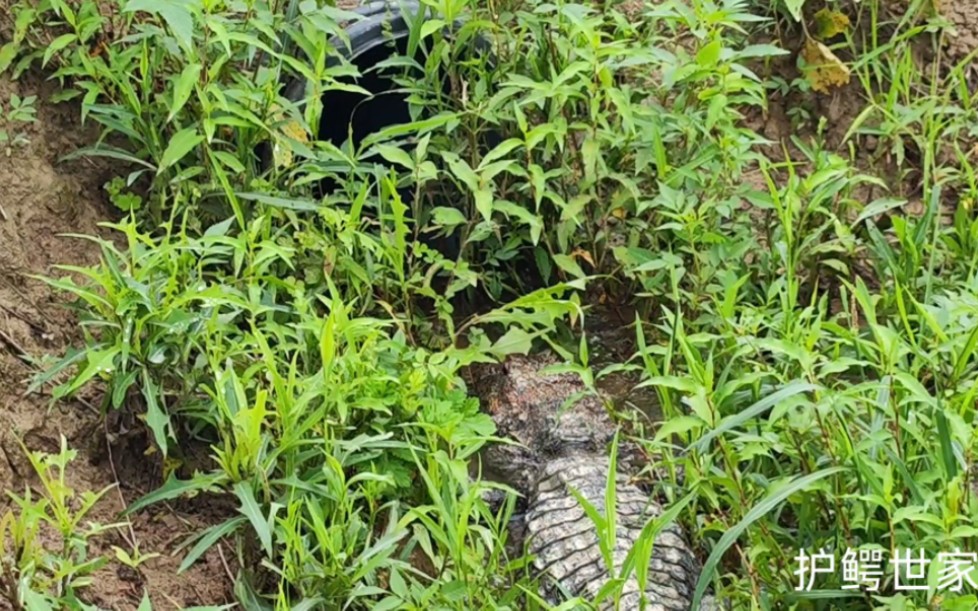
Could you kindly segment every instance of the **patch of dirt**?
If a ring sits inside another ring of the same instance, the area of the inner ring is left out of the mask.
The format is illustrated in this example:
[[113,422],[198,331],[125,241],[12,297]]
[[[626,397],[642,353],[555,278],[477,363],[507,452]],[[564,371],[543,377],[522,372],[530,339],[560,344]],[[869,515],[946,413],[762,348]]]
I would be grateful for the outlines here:
[[[30,275],[60,275],[53,267],[58,264],[89,265],[98,261],[98,246],[88,241],[58,235],[68,232],[99,235],[98,222],[111,220],[112,213],[100,186],[113,175],[111,167],[88,160],[58,163],[59,157],[93,141],[94,134],[81,128],[78,108],[69,104],[54,105],[47,102],[55,88],[30,75],[15,83],[3,74],[0,78],[0,107],[7,110],[12,93],[24,97],[37,94],[37,123],[8,123],[0,110],[0,129],[26,137],[28,143],[10,148],[0,145],[0,332],[0,478],[4,490],[20,491],[38,483],[16,439],[20,438],[31,451],[57,452],[62,434],[79,455],[68,468],[68,483],[75,491],[98,490],[117,484],[115,471],[127,476],[138,470],[138,477],[124,479],[117,488],[109,491],[89,516],[100,524],[118,523],[122,507],[161,482],[157,463],[122,447],[114,452],[115,470],[109,460],[103,421],[95,407],[101,400],[96,394],[51,406],[47,392],[25,393],[43,355],[58,355],[80,335],[75,318],[63,305],[62,297]],[[134,541],[142,554],[160,553],[134,570],[114,561],[101,571],[83,596],[106,609],[134,609],[147,589],[157,610],[224,603],[231,600],[229,571],[215,549],[184,575],[175,575],[182,558],[172,554],[185,537],[221,520],[221,516],[198,503],[182,512],[165,507],[133,517],[132,524],[96,538],[89,551],[113,556],[112,545],[132,554]]]
[[[978,0],[944,0],[938,3],[940,12],[952,25],[951,29],[945,32],[946,51],[949,59],[955,63],[963,60],[978,48]],[[972,59],[970,73],[975,73],[978,62]]]

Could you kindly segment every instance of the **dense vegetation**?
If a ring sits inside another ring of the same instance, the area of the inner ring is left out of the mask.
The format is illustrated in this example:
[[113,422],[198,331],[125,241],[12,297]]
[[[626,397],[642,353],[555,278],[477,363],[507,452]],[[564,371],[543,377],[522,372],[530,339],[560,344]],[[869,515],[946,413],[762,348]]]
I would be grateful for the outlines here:
[[[654,3],[424,0],[430,15],[413,20],[408,53],[389,62],[418,113],[415,122],[387,129],[345,149],[315,139],[323,91],[344,87],[352,68],[329,43],[349,15],[325,1],[29,0],[15,6],[16,33],[0,53],[0,68],[17,73],[43,66],[102,131],[99,144],[74,155],[106,156],[129,165],[106,189],[121,210],[111,238],[99,238],[102,262],[51,282],[75,298],[86,339],[36,383],[58,382],[57,398],[94,383],[105,389],[103,409],[138,412],[164,461],[163,486],[130,509],[200,491],[233,499],[240,512],[188,542],[187,566],[223,537],[235,540],[241,568],[234,594],[247,609],[547,608],[526,560],[506,553],[506,525],[515,498],[498,509],[483,500],[492,483],[470,476],[470,464],[495,429],[459,376],[464,366],[546,346],[579,364],[589,387],[612,371],[628,371],[657,393],[663,418],[652,422],[619,405],[624,430],[675,477],[656,484],[706,563],[700,583],[737,608],[975,608],[976,592],[941,588],[939,553],[975,549],[978,511],[971,478],[978,374],[978,253],[971,57],[952,63],[939,52],[946,32],[931,3],[704,0]],[[889,564],[878,591],[843,589],[843,571],[821,575],[814,591],[798,591],[797,552],[824,549],[840,557],[847,550],[922,550],[932,559],[923,590],[897,591]],[[26,553],[4,550],[21,559],[6,565],[5,596],[22,608],[81,607],[85,559],[42,570]],[[599,301],[634,312],[634,358],[589,373],[588,334],[574,335]],[[838,133],[812,102],[840,87],[861,105]],[[788,104],[788,138],[775,144],[754,130],[773,96]],[[22,503],[23,510],[3,524],[16,550],[36,550],[39,543],[17,531],[46,509]],[[288,100],[280,85],[291,78],[306,82],[306,96]],[[81,525],[64,506],[55,510],[68,538]],[[53,459],[38,456],[38,468],[56,483]],[[189,448],[209,447],[210,460],[193,462]],[[492,53],[473,52],[475,39],[487,41]],[[339,187],[321,195],[323,178]]]

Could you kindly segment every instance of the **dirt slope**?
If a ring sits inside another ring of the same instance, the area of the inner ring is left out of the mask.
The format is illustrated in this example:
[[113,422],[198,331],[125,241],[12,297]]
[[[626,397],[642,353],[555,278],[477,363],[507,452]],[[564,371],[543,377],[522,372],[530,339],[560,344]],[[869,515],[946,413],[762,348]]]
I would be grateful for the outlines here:
[[[11,95],[38,95],[38,120],[36,124],[8,123],[0,111],[0,129],[23,134],[30,143],[9,149],[0,144],[0,451],[0,481],[4,489],[22,492],[25,485],[37,484],[16,439],[20,437],[29,449],[56,452],[62,434],[79,453],[69,472],[70,484],[77,490],[98,490],[116,483],[114,470],[122,476],[121,486],[105,495],[92,517],[100,523],[115,523],[122,506],[160,483],[157,463],[122,447],[112,453],[117,469],[109,462],[104,427],[96,409],[101,400],[96,392],[79,402],[65,402],[48,411],[49,397],[46,393],[24,394],[39,357],[58,354],[79,335],[73,315],[63,307],[62,297],[28,276],[35,274],[55,274],[54,264],[88,265],[98,260],[98,247],[82,240],[59,236],[65,232],[99,234],[98,222],[112,220],[113,213],[100,187],[112,174],[112,168],[87,160],[59,163],[59,157],[91,141],[93,134],[80,128],[78,108],[71,104],[52,105],[46,101],[55,89],[37,78],[25,77],[18,83],[0,75],[0,108],[8,108]],[[102,571],[89,592],[90,601],[110,609],[134,609],[147,588],[157,609],[174,609],[193,605],[216,604],[229,600],[230,581],[220,556],[214,551],[186,575],[175,576],[181,558],[170,555],[185,535],[213,523],[205,511],[190,513],[163,508],[135,518],[131,527],[98,538],[95,551],[111,553],[113,544],[131,553],[133,534],[142,554],[161,553],[160,557],[146,561],[137,571],[114,563]]]

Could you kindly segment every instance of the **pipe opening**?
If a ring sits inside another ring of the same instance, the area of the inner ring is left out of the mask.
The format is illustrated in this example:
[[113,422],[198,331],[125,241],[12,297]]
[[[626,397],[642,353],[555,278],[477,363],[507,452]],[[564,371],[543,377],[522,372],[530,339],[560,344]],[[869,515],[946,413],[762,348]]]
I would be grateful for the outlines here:
[[[355,152],[366,137],[392,125],[411,122],[410,106],[407,93],[401,89],[394,79],[402,69],[389,67],[381,68],[380,64],[394,56],[407,54],[407,37],[402,37],[376,46],[354,58],[351,63],[358,69],[361,77],[345,79],[347,83],[357,85],[370,92],[370,97],[356,92],[337,90],[326,91],[322,97],[323,111],[319,127],[319,138],[341,148],[350,137]],[[423,57],[415,58],[423,63]]]

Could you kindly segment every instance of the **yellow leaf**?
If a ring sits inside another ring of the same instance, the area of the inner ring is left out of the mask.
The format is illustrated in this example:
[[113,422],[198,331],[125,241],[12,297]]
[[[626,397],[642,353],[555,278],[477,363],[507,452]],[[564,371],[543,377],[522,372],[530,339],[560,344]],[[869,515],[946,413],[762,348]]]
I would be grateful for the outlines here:
[[808,39],[801,53],[804,63],[803,70],[814,91],[826,93],[832,89],[850,83],[850,69],[825,45],[812,39]]
[[309,138],[307,133],[302,125],[297,121],[293,120],[288,122],[283,126],[282,130],[285,135],[290,138],[297,141],[308,144]]
[[274,165],[279,168],[291,166],[294,159],[293,148],[289,141],[296,141],[306,144],[310,143],[310,137],[300,122],[296,120],[287,120],[284,110],[276,105],[270,111],[271,118],[280,125],[278,134],[274,136],[272,150]]
[[294,157],[292,149],[289,142],[292,140],[307,143],[309,142],[309,137],[303,126],[297,121],[293,120],[287,122],[282,126],[281,130],[284,137],[277,138],[273,150],[273,155],[275,163],[277,167],[287,167],[292,164]]
[[579,248],[572,252],[572,256],[575,258],[580,258],[586,261],[594,268],[594,263],[592,257],[590,253],[582,249]]
[[163,474],[164,480],[183,466],[183,462],[176,458],[167,456],[163,462]]
[[281,168],[290,166],[293,161],[293,153],[286,143],[282,140],[278,140],[273,147],[273,154],[275,166]]
[[827,8],[823,8],[814,14],[817,34],[822,40],[831,38],[848,30],[850,23],[849,18],[844,14],[838,11],[832,11]]

